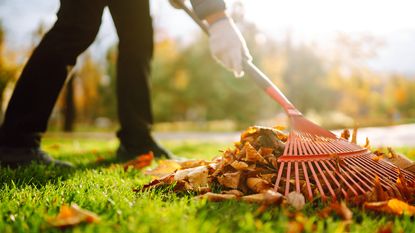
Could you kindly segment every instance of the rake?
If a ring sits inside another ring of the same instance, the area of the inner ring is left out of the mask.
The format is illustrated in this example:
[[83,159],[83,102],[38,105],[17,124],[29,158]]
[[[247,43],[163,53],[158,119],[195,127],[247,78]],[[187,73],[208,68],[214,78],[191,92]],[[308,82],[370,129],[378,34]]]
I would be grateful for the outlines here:
[[[290,130],[283,154],[278,159],[277,177],[274,189],[286,195],[293,191],[302,192],[309,201],[319,197],[323,200],[332,199],[332,200],[365,197],[374,187],[380,183],[382,189],[391,197],[403,197],[396,184],[397,180],[404,178],[410,185],[415,184],[415,175],[405,170],[400,170],[394,165],[382,160],[376,160],[377,156],[367,149],[346,140],[321,127],[306,119],[302,114],[270,80],[266,75],[262,72],[250,61],[244,61],[244,70],[250,78],[282,107],[290,120]],[[198,18],[196,14],[181,0],[171,0],[176,8],[183,9],[200,27],[208,35],[209,33],[206,24]]]

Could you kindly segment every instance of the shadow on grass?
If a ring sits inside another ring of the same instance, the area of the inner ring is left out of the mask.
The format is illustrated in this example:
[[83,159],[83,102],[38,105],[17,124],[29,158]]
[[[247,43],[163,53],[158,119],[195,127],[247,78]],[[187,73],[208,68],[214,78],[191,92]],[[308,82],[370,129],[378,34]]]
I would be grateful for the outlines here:
[[55,184],[69,178],[75,171],[75,169],[61,168],[55,167],[51,165],[45,165],[33,163],[32,164],[25,166],[14,168],[4,167],[0,167],[0,189],[5,186],[10,186],[23,187],[28,185],[38,187],[45,185],[49,183]]
[[113,156],[114,152],[109,150],[106,150],[96,153],[103,156],[99,156],[88,153],[66,153],[68,154],[60,153],[58,159],[67,160],[74,163],[75,167],[73,168],[64,168],[48,165],[33,163],[28,165],[15,168],[0,166],[0,188],[7,186],[15,186],[19,188],[29,185],[29,186],[40,187],[49,184],[56,184],[72,177],[75,172],[109,167],[113,164],[119,163],[119,161]]

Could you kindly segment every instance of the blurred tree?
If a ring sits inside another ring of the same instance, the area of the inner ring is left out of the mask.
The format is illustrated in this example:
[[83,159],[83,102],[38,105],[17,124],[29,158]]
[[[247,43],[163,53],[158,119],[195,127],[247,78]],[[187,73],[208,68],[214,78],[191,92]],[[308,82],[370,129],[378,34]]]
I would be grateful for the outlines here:
[[63,105],[62,110],[64,119],[63,120],[63,131],[66,132],[71,132],[73,131],[75,126],[76,112],[76,108],[74,98],[75,92],[74,90],[75,72],[70,72],[73,70],[71,69],[67,69],[69,70],[68,74],[68,79],[64,93]]
[[19,69],[18,65],[14,64],[16,63],[11,63],[11,60],[7,59],[5,59],[5,30],[0,20],[0,120],[2,120],[3,116],[3,102],[4,102],[3,98],[3,94],[6,88],[9,83],[10,82],[15,79],[18,73]]
[[77,73],[77,77],[74,82],[75,94],[75,103],[77,107],[77,112],[79,119],[83,122],[89,123],[93,123],[100,113],[102,107],[99,103],[100,96],[99,89],[101,84],[101,80],[103,76],[100,65],[95,62],[89,52],[83,54],[81,61],[79,60],[80,66],[76,73]]
[[330,98],[333,94],[332,90],[330,90],[326,78],[325,80],[326,72],[323,66],[322,60],[315,53],[311,48],[304,46],[300,46],[296,48],[288,47],[286,55],[286,66],[283,74],[283,80],[288,97],[289,97],[299,110],[305,113],[310,110],[323,111],[330,109],[333,105]]

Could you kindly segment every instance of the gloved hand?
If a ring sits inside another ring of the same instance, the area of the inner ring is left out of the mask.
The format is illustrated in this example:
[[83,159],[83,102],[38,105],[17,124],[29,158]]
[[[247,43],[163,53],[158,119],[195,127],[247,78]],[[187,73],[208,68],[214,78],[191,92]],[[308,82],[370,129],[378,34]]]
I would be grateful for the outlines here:
[[252,58],[250,54],[245,41],[239,30],[234,23],[233,20],[228,17],[224,17],[212,23],[209,27],[209,41],[211,53],[214,58],[221,64],[226,68],[234,72],[235,77],[241,77],[244,75],[243,68],[243,61],[246,60],[250,61]]

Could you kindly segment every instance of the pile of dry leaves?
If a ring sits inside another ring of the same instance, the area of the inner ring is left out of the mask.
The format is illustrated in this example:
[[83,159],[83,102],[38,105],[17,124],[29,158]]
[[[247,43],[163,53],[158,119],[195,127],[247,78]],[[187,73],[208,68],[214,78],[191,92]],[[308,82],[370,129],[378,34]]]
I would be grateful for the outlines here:
[[[137,191],[141,191],[169,186],[176,192],[190,191],[198,193],[197,198],[203,198],[210,201],[239,200],[254,203],[258,203],[267,206],[283,203],[288,204],[298,210],[304,206],[305,199],[302,193],[292,192],[284,197],[278,187],[274,188],[277,177],[277,160],[283,153],[287,136],[280,128],[256,127],[249,127],[241,136],[240,142],[235,143],[233,148],[222,152],[221,156],[216,158],[211,161],[197,160],[181,162],[167,160],[159,162],[159,166],[145,173],[154,176],[154,180]],[[399,215],[405,213],[415,216],[415,207],[407,204],[415,202],[415,184],[408,183],[401,177],[397,182],[404,191],[406,196],[400,200],[389,198],[375,179],[373,189],[367,202],[361,203],[351,203],[362,205],[368,209]],[[390,149],[384,153],[377,151],[379,158],[393,160],[399,156]],[[332,206],[329,211],[342,210],[342,204],[338,203],[337,209]],[[348,138],[350,135],[349,131],[344,131],[341,137]],[[405,166],[413,162],[408,160]],[[366,147],[370,146],[367,139]],[[355,132],[352,137],[355,138]]]

